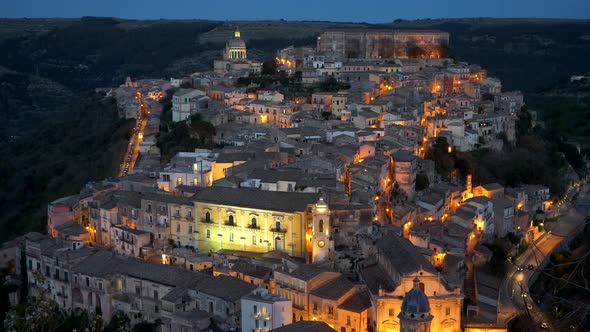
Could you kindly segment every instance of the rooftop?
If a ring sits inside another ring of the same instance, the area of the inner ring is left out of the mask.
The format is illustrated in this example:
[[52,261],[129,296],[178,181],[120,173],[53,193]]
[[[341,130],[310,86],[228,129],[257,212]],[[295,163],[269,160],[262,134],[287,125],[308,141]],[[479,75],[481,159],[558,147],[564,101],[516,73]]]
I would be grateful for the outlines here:
[[204,202],[231,206],[235,206],[274,211],[291,212],[303,212],[309,204],[315,203],[320,198],[319,194],[313,194],[289,192],[279,192],[265,191],[256,189],[242,188],[208,187],[196,193],[191,199],[198,202]]

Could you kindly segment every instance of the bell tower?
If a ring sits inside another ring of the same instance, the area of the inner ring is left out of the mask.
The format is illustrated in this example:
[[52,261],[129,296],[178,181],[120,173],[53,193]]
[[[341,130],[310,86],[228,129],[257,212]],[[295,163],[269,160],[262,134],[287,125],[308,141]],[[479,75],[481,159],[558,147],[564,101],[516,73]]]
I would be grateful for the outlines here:
[[317,203],[313,206],[312,211],[313,218],[311,232],[311,263],[322,262],[328,260],[333,249],[333,242],[330,237],[331,232],[329,218],[330,211],[328,206],[325,202],[323,198],[320,198]]

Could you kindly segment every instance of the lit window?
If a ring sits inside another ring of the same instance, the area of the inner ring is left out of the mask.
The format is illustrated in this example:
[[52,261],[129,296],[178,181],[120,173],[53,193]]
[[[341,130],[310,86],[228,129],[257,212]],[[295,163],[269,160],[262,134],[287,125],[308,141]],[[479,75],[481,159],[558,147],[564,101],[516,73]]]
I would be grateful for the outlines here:
[[256,245],[256,236],[252,236],[252,244],[255,245]]
[[210,231],[208,228],[206,231],[206,238],[210,238]]
[[229,235],[229,239],[232,243],[234,240],[234,233],[232,232],[231,231]]
[[177,185],[182,185],[182,177],[178,177],[176,183],[177,181]]
[[193,172],[196,173],[198,172],[199,168],[198,169],[198,165],[199,164],[195,163],[193,165]]
[[194,178],[193,180],[193,184],[194,186],[198,186],[199,185],[199,181],[198,178]]

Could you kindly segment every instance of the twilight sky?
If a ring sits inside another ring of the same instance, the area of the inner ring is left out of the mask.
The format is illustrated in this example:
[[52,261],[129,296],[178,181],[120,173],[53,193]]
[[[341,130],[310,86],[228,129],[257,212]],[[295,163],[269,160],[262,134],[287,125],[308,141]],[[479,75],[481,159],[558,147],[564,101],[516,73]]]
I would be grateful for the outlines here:
[[398,18],[407,19],[453,17],[541,17],[564,18],[590,18],[590,0],[379,0],[211,0],[34,0],[2,0],[0,17],[69,17],[92,16],[110,16],[137,19],[147,19],[172,18],[185,19],[244,20],[269,19],[344,21],[363,22],[389,22]]

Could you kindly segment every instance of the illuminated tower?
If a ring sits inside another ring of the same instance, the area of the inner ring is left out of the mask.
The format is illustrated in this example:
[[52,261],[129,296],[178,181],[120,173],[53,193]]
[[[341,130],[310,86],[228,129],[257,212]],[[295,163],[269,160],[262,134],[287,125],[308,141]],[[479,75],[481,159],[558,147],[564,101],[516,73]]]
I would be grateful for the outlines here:
[[430,308],[428,299],[421,288],[418,277],[414,279],[414,288],[408,292],[402,303],[401,311],[398,316],[400,323],[400,332],[429,332],[433,317],[430,313]]
[[325,203],[323,198],[320,198],[317,203],[313,206],[312,210],[313,218],[311,232],[311,254],[310,252],[311,259],[311,263],[326,261],[330,258],[330,254],[333,248],[333,243],[330,237],[330,231],[329,215],[330,213],[328,205]]
[[467,193],[472,193],[472,175],[470,174],[468,174],[466,180],[466,189]]

